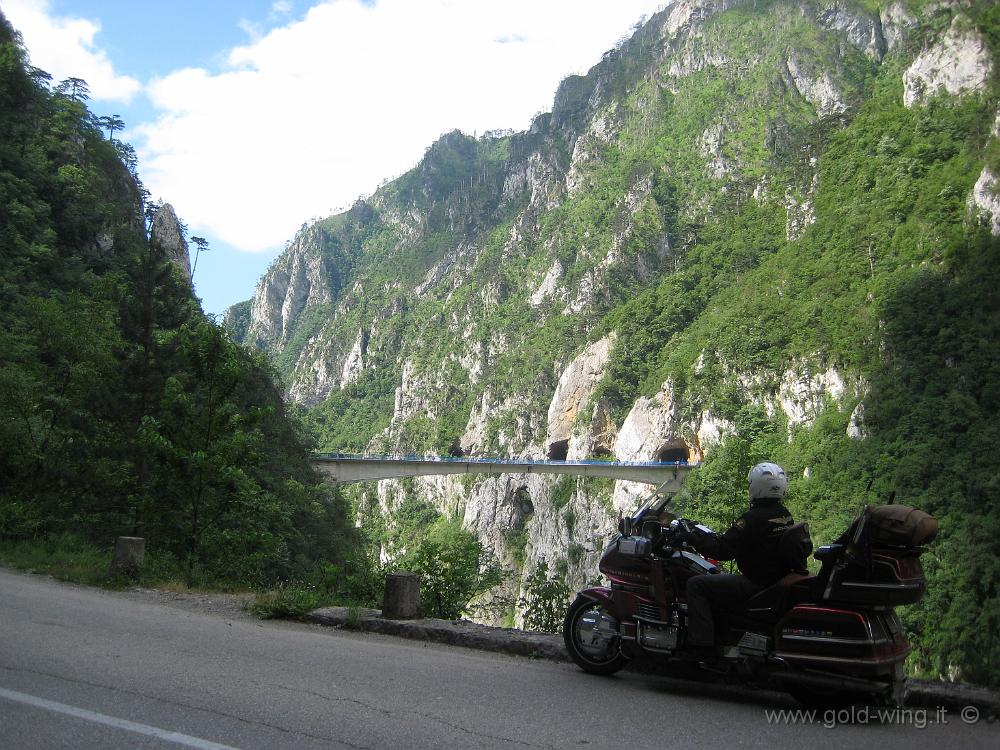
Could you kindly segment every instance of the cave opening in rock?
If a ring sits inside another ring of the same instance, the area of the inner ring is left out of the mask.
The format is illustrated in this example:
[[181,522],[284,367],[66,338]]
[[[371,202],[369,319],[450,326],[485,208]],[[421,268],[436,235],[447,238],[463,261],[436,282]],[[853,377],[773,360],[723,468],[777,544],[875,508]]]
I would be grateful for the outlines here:
[[609,448],[601,446],[593,448],[593,456],[597,458],[608,458],[613,457],[613,453]]
[[682,440],[676,440],[665,443],[658,448],[654,455],[654,460],[658,462],[669,463],[681,462],[685,463],[689,461],[690,454],[690,450],[686,443]]
[[569,439],[557,441],[550,444],[547,454],[547,459],[562,461],[566,460],[568,455]]
[[532,514],[535,510],[527,485],[522,485],[515,491],[514,498],[515,506],[519,515],[522,519]]

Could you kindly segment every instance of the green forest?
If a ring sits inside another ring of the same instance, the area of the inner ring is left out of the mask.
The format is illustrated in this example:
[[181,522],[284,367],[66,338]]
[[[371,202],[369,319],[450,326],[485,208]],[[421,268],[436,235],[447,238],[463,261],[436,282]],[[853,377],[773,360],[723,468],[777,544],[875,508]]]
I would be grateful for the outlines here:
[[16,33],[0,16],[0,351],[0,546],[36,543],[58,550],[89,545],[109,550],[118,535],[143,536],[147,541],[146,575],[196,585],[260,587],[310,572],[321,562],[342,562],[354,555],[358,541],[344,500],[315,477],[308,462],[309,439],[285,406],[268,358],[248,353],[202,312],[185,272],[149,236],[147,221],[156,210],[135,172],[135,156],[128,145],[105,136],[101,122],[88,110],[86,82],[76,79],[53,84],[46,73],[30,66]]

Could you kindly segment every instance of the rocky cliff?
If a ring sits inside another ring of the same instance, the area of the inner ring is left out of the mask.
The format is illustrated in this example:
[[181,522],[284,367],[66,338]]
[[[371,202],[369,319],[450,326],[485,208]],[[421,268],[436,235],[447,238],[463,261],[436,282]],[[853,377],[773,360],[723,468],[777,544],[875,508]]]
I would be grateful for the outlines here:
[[150,237],[152,242],[157,243],[162,247],[169,261],[173,263],[182,273],[185,279],[191,280],[191,269],[189,248],[185,237],[185,233],[172,205],[166,202],[156,210],[150,229]]
[[[705,461],[705,468],[680,503],[723,524],[741,503],[739,477],[753,460],[776,456],[794,473],[795,512],[810,519],[820,536],[833,533],[850,515],[867,469],[845,473],[843,465],[870,450],[889,423],[877,421],[889,361],[899,363],[892,332],[896,297],[916,272],[958,273],[951,248],[998,232],[996,18],[976,3],[678,0],[651,18],[587,73],[562,81],[550,112],[537,116],[528,132],[442,136],[414,169],[345,213],[303,228],[263,279],[243,319],[246,343],[274,352],[290,378],[289,397],[310,405],[325,449],[571,458]],[[542,560],[557,566],[574,586],[594,577],[599,553],[620,512],[631,509],[648,487],[527,475],[496,478],[433,478],[358,489],[359,508],[389,516],[409,496],[463,519],[512,570],[512,593]]]

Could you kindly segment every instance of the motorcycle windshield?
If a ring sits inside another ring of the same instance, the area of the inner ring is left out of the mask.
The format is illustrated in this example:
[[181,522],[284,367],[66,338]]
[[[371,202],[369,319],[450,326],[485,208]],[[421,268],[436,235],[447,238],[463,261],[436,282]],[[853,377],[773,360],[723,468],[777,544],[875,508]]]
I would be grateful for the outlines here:
[[672,498],[672,496],[666,495],[657,495],[655,493],[647,499],[632,516],[633,523],[637,524],[640,520],[648,515],[652,516],[656,516],[662,513]]

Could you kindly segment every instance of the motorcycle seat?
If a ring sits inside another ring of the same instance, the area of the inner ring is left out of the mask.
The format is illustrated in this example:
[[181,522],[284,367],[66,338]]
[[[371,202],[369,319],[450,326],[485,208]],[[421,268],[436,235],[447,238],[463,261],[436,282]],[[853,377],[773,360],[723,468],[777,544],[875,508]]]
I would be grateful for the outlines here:
[[815,576],[796,573],[789,573],[776,583],[755,595],[744,603],[742,610],[752,617],[765,617],[769,614],[781,615],[792,605],[809,599]]

